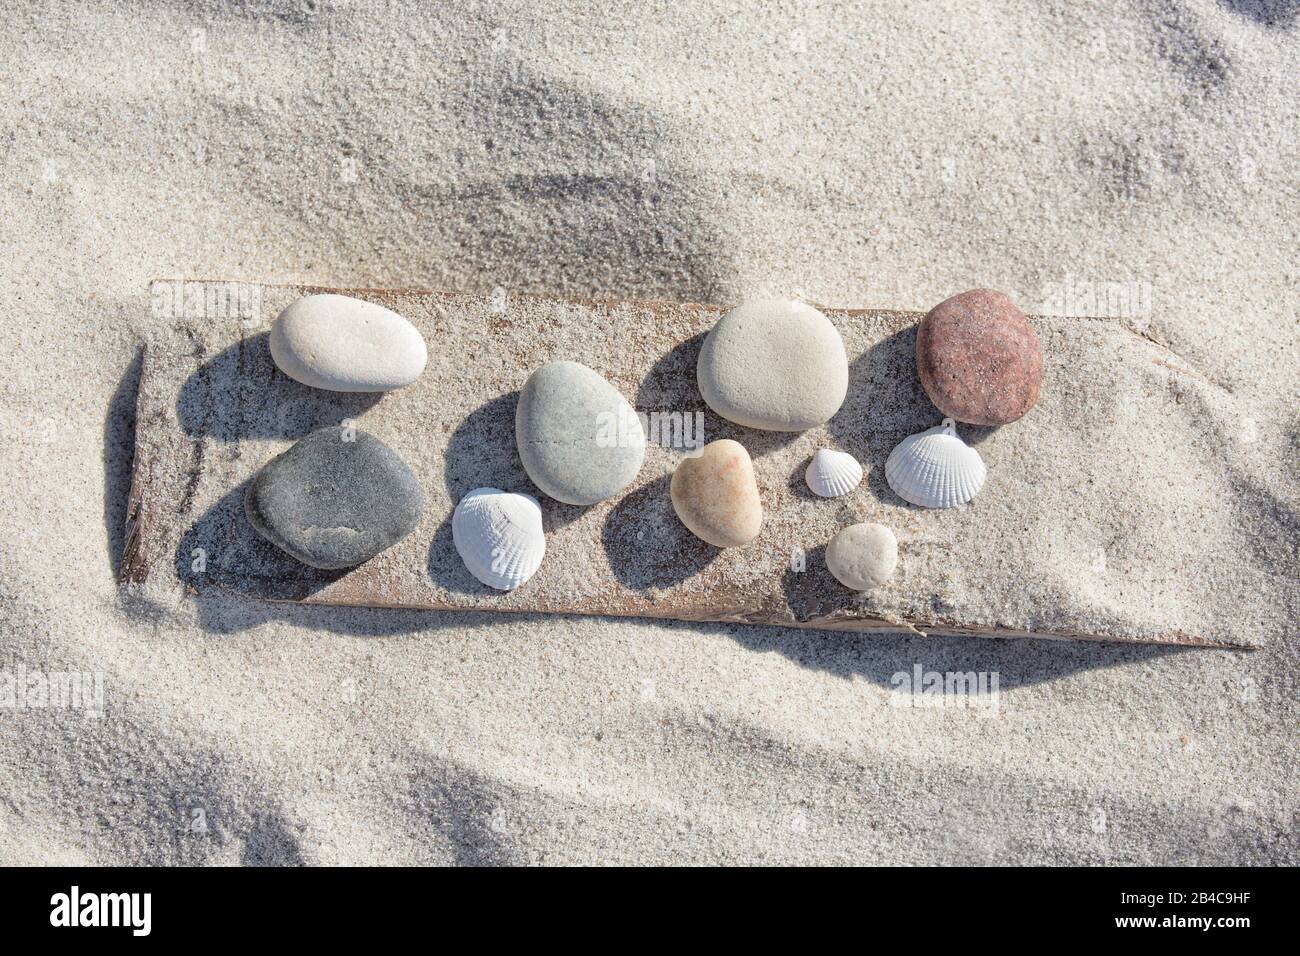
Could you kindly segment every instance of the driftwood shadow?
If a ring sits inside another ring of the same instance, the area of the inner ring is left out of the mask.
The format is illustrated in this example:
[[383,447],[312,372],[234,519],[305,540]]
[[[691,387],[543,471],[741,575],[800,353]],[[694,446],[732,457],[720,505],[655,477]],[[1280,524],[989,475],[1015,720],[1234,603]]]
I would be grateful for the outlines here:
[[539,626],[556,621],[556,614],[507,614],[491,611],[453,611],[383,608],[322,604],[283,603],[264,600],[250,600],[247,596],[214,592],[193,596],[202,628],[208,633],[216,635],[234,634],[257,628],[269,623],[282,622],[307,630],[360,638],[377,638],[447,631],[468,631],[497,628],[505,621],[527,621]]
[[135,450],[136,406],[143,363],[143,350],[139,348],[125,371],[109,402],[103,429],[104,490],[103,511],[111,569],[115,577],[119,572],[125,540],[127,512]]
[[809,630],[758,626],[718,625],[725,635],[745,648],[761,653],[777,652],[799,666],[845,678],[865,679],[884,687],[901,687],[897,674],[913,675],[918,664],[924,672],[997,674],[1001,692],[1053,682],[1087,671],[1143,663],[1173,655],[1207,652],[1202,648],[1029,638],[993,638],[910,634],[904,631],[871,633]]

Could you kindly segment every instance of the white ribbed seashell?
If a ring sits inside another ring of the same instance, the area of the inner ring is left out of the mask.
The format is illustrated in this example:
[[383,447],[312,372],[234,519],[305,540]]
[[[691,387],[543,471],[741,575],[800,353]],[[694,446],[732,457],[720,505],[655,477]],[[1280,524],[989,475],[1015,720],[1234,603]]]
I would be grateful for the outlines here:
[[972,499],[981,489],[986,477],[986,468],[978,451],[964,443],[957,434],[954,421],[946,417],[941,425],[903,439],[892,451],[886,463],[885,474],[889,486],[903,499],[913,504],[931,508],[946,508],[960,505]]
[[539,567],[545,554],[545,539],[540,506],[534,498],[524,494],[508,493],[495,488],[480,488],[467,493],[457,505],[452,518],[453,542],[465,565],[477,580],[492,588],[505,591],[512,590],[527,581]]
[[806,471],[805,477],[808,487],[818,496],[828,498],[841,496],[855,489],[863,477],[863,469],[853,456],[836,450],[823,448],[816,452]]

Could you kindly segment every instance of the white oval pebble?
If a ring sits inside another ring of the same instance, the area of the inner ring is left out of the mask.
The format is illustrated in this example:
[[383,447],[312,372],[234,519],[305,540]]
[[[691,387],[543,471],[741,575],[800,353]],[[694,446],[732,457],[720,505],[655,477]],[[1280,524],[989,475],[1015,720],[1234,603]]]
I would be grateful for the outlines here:
[[387,391],[410,384],[421,375],[427,360],[427,348],[419,331],[407,319],[383,306],[337,294],[322,294],[303,297],[286,308],[271,325],[270,348],[275,363],[287,376],[309,386],[332,391],[355,392]]
[[881,586],[889,580],[895,570],[898,559],[897,539],[890,529],[878,523],[860,523],[841,530],[828,545],[826,555],[827,568],[838,581],[851,589],[860,591]]
[[701,348],[697,365],[697,381],[703,399],[716,413],[729,420],[748,427],[780,431],[802,431],[828,421],[838,410],[846,397],[849,376],[846,350],[837,328],[823,313],[804,303],[780,300],[758,300],[743,304],[724,315],[708,334]]

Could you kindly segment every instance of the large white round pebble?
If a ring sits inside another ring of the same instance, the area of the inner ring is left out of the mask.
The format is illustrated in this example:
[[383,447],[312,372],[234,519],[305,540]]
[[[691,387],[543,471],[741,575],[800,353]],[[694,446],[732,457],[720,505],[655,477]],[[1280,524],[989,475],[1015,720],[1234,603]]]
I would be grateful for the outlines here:
[[881,586],[889,580],[895,570],[898,559],[897,539],[890,529],[878,523],[858,523],[842,530],[832,539],[826,550],[826,567],[838,581],[851,589],[861,591]]
[[421,375],[427,360],[427,349],[421,334],[407,319],[383,306],[337,294],[322,294],[303,297],[286,308],[271,325],[270,350],[275,363],[287,376],[311,387],[341,392],[364,392],[387,391],[410,384]]
[[780,300],[761,300],[745,303],[723,316],[706,337],[698,359],[697,378],[703,399],[718,415],[744,426],[775,431],[801,431],[826,422],[839,410],[848,390],[848,365],[844,345],[837,329],[823,313],[804,303]]

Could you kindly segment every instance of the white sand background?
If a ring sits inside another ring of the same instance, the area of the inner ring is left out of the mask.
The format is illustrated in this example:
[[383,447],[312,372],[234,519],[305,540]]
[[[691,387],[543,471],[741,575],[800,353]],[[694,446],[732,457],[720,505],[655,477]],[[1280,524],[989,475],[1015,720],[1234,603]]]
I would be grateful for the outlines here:
[[[594,862],[1297,863],[1297,420],[1298,6],[1289,0],[827,4],[585,3],[392,5],[361,0],[6,3],[0,112],[0,427],[0,673],[102,673],[104,716],[38,706],[0,708],[0,863],[551,863]],[[153,279],[165,275],[731,302],[756,293],[795,294],[832,305],[921,309],[974,284],[1003,289],[1031,312],[1065,282],[1147,283],[1151,311],[1138,321],[1211,383],[1150,411],[1197,422],[1216,464],[1204,494],[1239,526],[1239,549],[1221,555],[1225,577],[1269,581],[1254,609],[1262,650],[1243,653],[1025,641],[841,635],[768,628],[212,605],[149,613],[121,598],[113,580],[128,481],[137,345]],[[914,668],[999,673],[998,713],[890,707],[891,675]]]

